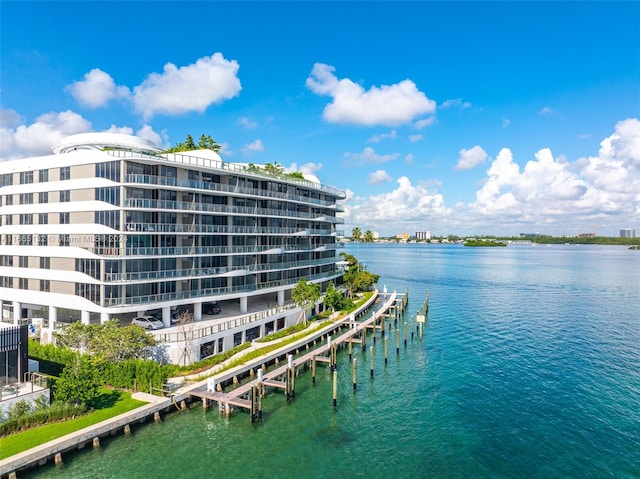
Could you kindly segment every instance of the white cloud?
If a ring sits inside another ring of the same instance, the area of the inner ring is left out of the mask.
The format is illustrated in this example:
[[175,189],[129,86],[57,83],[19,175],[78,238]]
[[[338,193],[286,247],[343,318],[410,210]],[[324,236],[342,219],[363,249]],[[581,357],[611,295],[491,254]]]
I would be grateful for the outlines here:
[[421,115],[435,113],[436,103],[428,98],[424,93],[418,90],[414,82],[408,79],[392,85],[383,85],[379,87],[371,87],[368,91],[348,78],[339,79],[333,74],[335,67],[317,62],[306,82],[307,87],[316,94],[330,96],[333,100],[325,108],[323,112],[323,118],[330,123],[346,123],[369,126],[379,125],[394,126],[412,122],[415,118]]
[[503,118],[502,121],[502,128],[508,128],[506,127],[510,126],[511,122],[509,119],[505,118]]
[[384,163],[395,160],[400,156],[399,153],[394,153],[386,155],[378,155],[372,147],[365,147],[361,153],[354,153],[348,152],[344,155],[347,160],[349,160],[349,166],[362,166],[366,164],[377,164]]
[[223,143],[220,143],[220,147],[221,147],[219,152],[220,156],[233,156],[234,152],[230,149],[230,146],[227,141]]
[[152,73],[138,86],[133,91],[135,110],[148,119],[156,114],[177,115],[193,111],[202,112],[211,105],[230,99],[238,95],[241,89],[241,85],[237,75],[239,64],[235,60],[227,61],[220,52],[211,56],[198,59],[194,64],[178,67],[171,63],[167,63],[164,67],[163,73]]
[[248,154],[265,151],[265,149],[262,140],[258,139],[246,145],[242,148],[243,153]]
[[371,196],[367,198],[358,198],[352,195],[345,200],[345,222],[351,225],[358,225],[363,229],[376,229],[387,234],[406,230],[416,223],[427,226],[434,221],[441,221],[451,214],[451,210],[445,206],[444,199],[441,194],[429,190],[427,186],[422,184],[413,185],[407,176],[402,176],[397,181],[397,188],[390,192]]
[[20,125],[23,120],[20,114],[15,111],[11,109],[0,109],[0,128],[12,128]]
[[382,170],[378,170],[369,174],[368,180],[368,184],[373,185],[384,183],[387,183],[393,181],[393,179],[386,171]]
[[432,116],[427,118],[419,120],[414,123],[414,128],[420,130],[424,128],[425,127],[433,125],[436,121],[436,116]]
[[66,87],[66,90],[83,106],[90,108],[96,108],[104,106],[112,99],[121,98],[127,98],[131,95],[128,88],[124,86],[117,86],[111,76],[107,73],[97,68],[95,68],[84,75],[84,80],[74,82]]
[[145,124],[136,132],[136,136],[149,140],[153,141],[159,148],[166,148],[170,147],[170,145],[167,131],[163,130],[159,133],[155,132],[150,125]]
[[287,172],[299,172],[303,174],[314,175],[323,168],[323,163],[318,163],[308,162],[298,166],[296,162],[290,164],[289,168],[287,168]]
[[415,143],[420,141],[425,137],[421,134],[412,134],[408,136],[411,143]]
[[[68,110],[61,112],[52,112],[41,115],[30,125],[19,125],[14,128],[0,128],[0,158],[4,160],[21,158],[27,156],[34,156],[47,155],[51,153],[51,148],[60,142],[64,137],[74,134],[87,132],[91,130],[91,123],[80,115]],[[11,121],[15,121],[15,115],[9,115]]]
[[469,205],[469,214],[488,225],[503,229],[507,222],[522,224],[538,224],[546,226],[556,233],[572,233],[574,227],[590,231],[594,225],[608,219],[617,224],[620,218],[635,225],[640,219],[640,142],[640,120],[628,119],[617,123],[614,134],[602,141],[598,156],[580,159],[570,164],[562,155],[555,159],[548,148],[541,149],[535,155],[535,160],[528,161],[521,172],[519,167],[513,160],[510,149],[503,149],[487,171],[488,177],[476,194],[476,201]]
[[388,139],[396,139],[398,133],[394,130],[392,130],[388,133],[384,133],[376,135],[374,135],[366,141],[368,142],[373,143],[378,143],[383,140]]
[[455,107],[455,108],[464,109],[469,108],[473,105],[471,103],[467,101],[463,101],[462,99],[458,98],[454,99],[448,99],[443,102],[440,106],[440,108],[444,108],[443,109]]
[[253,129],[257,127],[258,123],[249,119],[248,117],[242,117],[238,119],[238,124],[248,129]]
[[457,162],[454,168],[457,170],[464,170],[471,169],[483,163],[488,157],[487,153],[478,145],[477,145],[468,150],[466,149],[461,149],[459,152],[459,157]]
[[404,159],[406,164],[409,165],[410,165],[414,164],[415,160],[414,155],[411,153],[410,153],[406,155]]
[[546,116],[560,116],[558,112],[550,107],[546,106],[537,112],[541,115]]

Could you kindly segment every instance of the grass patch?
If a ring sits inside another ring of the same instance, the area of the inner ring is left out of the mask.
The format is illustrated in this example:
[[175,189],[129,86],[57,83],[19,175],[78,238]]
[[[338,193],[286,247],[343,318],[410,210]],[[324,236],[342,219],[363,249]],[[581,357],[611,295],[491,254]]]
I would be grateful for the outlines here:
[[0,460],[63,436],[137,408],[148,403],[131,398],[131,393],[112,390],[103,389],[96,403],[97,407],[105,406],[79,418],[45,425],[14,434],[0,440]]

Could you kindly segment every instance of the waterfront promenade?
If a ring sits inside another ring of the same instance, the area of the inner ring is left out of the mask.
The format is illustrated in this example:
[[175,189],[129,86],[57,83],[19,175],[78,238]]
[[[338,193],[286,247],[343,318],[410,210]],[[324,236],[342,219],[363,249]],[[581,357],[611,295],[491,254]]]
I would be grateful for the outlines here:
[[[360,319],[361,326],[358,332],[374,323],[385,312],[394,306],[398,296],[394,293],[369,317],[365,317],[380,297],[376,290],[373,295],[357,310],[302,338],[238,366],[216,373],[224,364],[218,366],[198,375],[200,379],[180,387],[169,397],[162,397],[144,393],[135,393],[134,398],[150,402],[145,405],[84,429],[69,434],[0,461],[0,478],[17,478],[20,470],[36,466],[41,466],[52,460],[57,464],[63,463],[63,454],[74,450],[100,446],[100,438],[120,433],[129,434],[133,425],[153,420],[161,422],[161,415],[179,409],[181,405],[195,397],[203,397],[202,391],[206,391],[208,381],[212,378],[218,384],[235,383],[237,379],[246,375],[265,364],[273,363],[322,339],[347,326],[350,329],[335,340],[336,344],[349,339],[356,333],[356,328],[350,327]],[[328,345],[322,345],[309,354],[320,355],[326,353]],[[310,359],[307,354],[294,362],[301,365]],[[249,351],[260,347],[255,343]],[[234,396],[239,397],[243,390],[239,390]],[[406,304],[406,297],[403,297],[403,304]],[[220,400],[213,397],[209,399]]]

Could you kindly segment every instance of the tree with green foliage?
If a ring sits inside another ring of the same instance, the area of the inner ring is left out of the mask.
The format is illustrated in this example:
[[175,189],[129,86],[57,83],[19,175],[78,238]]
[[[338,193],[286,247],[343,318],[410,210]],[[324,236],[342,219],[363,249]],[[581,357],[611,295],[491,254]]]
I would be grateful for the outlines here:
[[306,309],[315,304],[320,299],[321,293],[320,286],[316,284],[307,282],[305,278],[301,278],[292,291],[292,298],[295,302],[297,306],[302,308],[302,315],[303,321],[306,325]]
[[190,134],[188,134],[184,142],[181,142],[164,151],[167,153],[190,151],[201,149],[206,149],[211,150],[217,153],[221,150],[221,146],[209,135],[202,134],[197,144],[195,142]]
[[90,354],[108,361],[118,362],[128,359],[141,359],[147,357],[148,349],[157,344],[155,338],[142,327],[135,325],[127,325],[121,328],[117,319],[113,319],[101,324],[83,324],[79,322],[72,323],[65,329],[55,333],[56,342],[59,346]]
[[355,256],[342,252],[340,254],[348,264],[347,270],[343,276],[344,283],[347,290],[348,297],[351,298],[356,292],[367,291],[371,289],[379,280],[379,275],[368,272],[365,267],[362,267]]
[[344,300],[342,293],[334,286],[333,282],[329,282],[324,297],[324,302],[325,306],[329,308],[334,312],[343,308]]
[[56,400],[69,402],[77,404],[84,404],[91,405],[92,401],[99,396],[100,386],[98,379],[99,376],[95,358],[88,355],[77,353],[74,361],[65,367],[60,377],[55,383],[54,396]]
[[370,230],[366,230],[363,236],[363,242],[366,243],[370,243],[374,242],[374,236],[372,231]]

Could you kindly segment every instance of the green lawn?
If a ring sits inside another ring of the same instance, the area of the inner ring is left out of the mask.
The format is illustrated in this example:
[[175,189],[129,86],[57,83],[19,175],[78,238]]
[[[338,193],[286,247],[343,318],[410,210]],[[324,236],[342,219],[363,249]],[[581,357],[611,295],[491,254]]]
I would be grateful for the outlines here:
[[79,418],[41,426],[0,439],[0,460],[55,439],[105,420],[141,406],[148,404],[132,398],[130,393],[104,389],[97,403],[96,410]]

